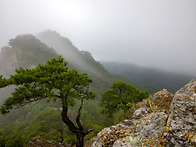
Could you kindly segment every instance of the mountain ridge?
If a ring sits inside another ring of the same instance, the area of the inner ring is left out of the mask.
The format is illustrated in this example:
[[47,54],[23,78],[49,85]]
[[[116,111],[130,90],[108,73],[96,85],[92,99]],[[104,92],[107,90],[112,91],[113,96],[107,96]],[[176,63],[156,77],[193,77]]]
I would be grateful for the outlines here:
[[[40,64],[44,64],[53,57],[57,58],[60,54],[67,63],[68,61],[68,66],[70,69],[74,69],[81,73],[87,73],[89,77],[93,79],[93,82],[91,87],[93,91],[97,93],[99,99],[100,94],[105,90],[109,88],[110,84],[111,86],[114,81],[120,80],[125,81],[129,83],[133,83],[133,81],[127,79],[122,76],[117,76],[110,73],[104,68],[102,64],[95,60],[89,52],[85,51],[79,51],[73,44],[69,39],[62,36],[58,33],[54,31],[44,31],[35,36],[31,34],[19,35],[9,41],[8,46],[3,47],[0,53],[0,62],[4,64],[0,64],[0,74],[7,76],[14,73],[16,69],[21,67],[26,68],[33,68]],[[40,35],[42,37],[36,37]],[[9,91],[8,89],[4,91]],[[2,95],[4,95],[2,91]],[[2,102],[2,98],[0,101]]]
[[160,90],[165,88],[174,93],[175,92],[181,87],[189,81],[194,78],[196,78],[196,77],[189,75],[185,74],[166,71],[154,68],[152,68],[144,67],[129,63],[114,62],[104,61],[100,61],[100,62],[107,70],[113,74],[116,74],[124,76],[127,78],[132,80],[139,84],[144,85],[151,87],[152,87],[150,92],[153,93]]
[[[89,77],[93,79],[94,83],[92,84],[97,88],[95,89],[100,89],[100,87],[105,87],[109,88],[109,87],[114,81],[119,80],[136,85],[133,81],[128,79],[121,76],[114,75],[109,72],[105,68],[101,63],[95,60],[91,54],[87,51],[79,51],[68,38],[62,36],[58,33],[54,31],[49,30],[38,33],[36,36],[37,38],[48,46],[54,48],[54,50],[56,50],[58,54],[62,55],[63,58],[64,56],[65,61],[68,61],[68,66],[71,65],[72,67],[80,72],[84,72],[88,74]],[[98,88],[97,85],[102,85]],[[95,84],[96,82],[100,84]],[[103,89],[106,90],[106,88]]]

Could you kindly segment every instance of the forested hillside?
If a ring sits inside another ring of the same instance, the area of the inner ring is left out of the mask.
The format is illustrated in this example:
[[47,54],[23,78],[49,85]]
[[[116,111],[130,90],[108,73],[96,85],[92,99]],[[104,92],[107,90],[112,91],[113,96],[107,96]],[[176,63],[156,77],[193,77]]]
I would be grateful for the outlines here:
[[165,71],[151,68],[137,66],[137,65],[126,63],[113,62],[109,62],[101,61],[101,64],[109,71],[113,74],[116,74],[124,76],[147,88],[149,91],[149,92],[153,93],[160,90],[165,88],[169,91],[174,93],[181,87],[191,80],[191,79],[196,78],[196,77],[191,76],[184,74]]
[[[112,118],[109,118],[101,114],[101,107],[99,106],[100,94],[111,86],[114,81],[121,80],[128,83],[132,82],[121,76],[116,76],[111,74],[98,62],[94,60],[90,53],[84,51],[80,51],[75,47],[72,44],[68,39],[61,37],[58,33],[49,31],[42,34],[44,38],[44,34],[48,37],[52,37],[52,40],[57,42],[51,42],[57,46],[50,45],[50,47],[32,35],[29,34],[25,35],[20,35],[15,38],[10,40],[7,47],[2,48],[0,55],[0,75],[4,75],[4,77],[9,77],[10,74],[14,74],[16,69],[21,67],[28,68],[35,68],[39,64],[44,64],[53,57],[57,58],[61,54],[65,59],[70,69],[75,69],[81,73],[87,73],[93,81],[90,88],[93,91],[97,94],[96,99],[85,101],[82,111],[82,122],[84,129],[89,128],[93,128],[94,130],[91,134],[87,135],[85,139],[91,138],[93,136],[103,128],[114,123],[119,121],[118,115]],[[0,114],[0,144],[13,146],[16,145],[23,146],[32,138],[40,135],[47,139],[62,142],[75,143],[76,139],[74,135],[67,127],[63,125],[60,114],[62,105],[58,102],[46,102],[46,100],[41,100],[41,101],[28,104],[20,108],[11,110],[9,114],[3,115]],[[4,100],[10,96],[10,93],[16,88],[12,86],[12,87],[0,88],[0,104],[2,104]],[[77,109],[73,108],[69,109],[69,115],[73,120],[77,114]],[[76,100],[75,105],[76,106],[80,105]],[[61,51],[57,50],[61,48]]]
[[110,73],[104,68],[102,64],[95,60],[89,52],[85,51],[79,51],[73,44],[69,39],[62,36],[58,33],[57,32],[48,30],[40,33],[36,35],[36,37],[48,46],[53,48],[56,52],[64,57],[65,61],[69,62],[68,63],[68,65],[71,69],[75,69],[78,71],[82,73],[86,73],[90,76],[89,77],[93,79],[93,87],[96,92],[99,93],[102,91],[107,89],[114,81],[118,80],[127,81],[125,82],[134,84],[134,82],[125,78],[122,76],[117,76]]

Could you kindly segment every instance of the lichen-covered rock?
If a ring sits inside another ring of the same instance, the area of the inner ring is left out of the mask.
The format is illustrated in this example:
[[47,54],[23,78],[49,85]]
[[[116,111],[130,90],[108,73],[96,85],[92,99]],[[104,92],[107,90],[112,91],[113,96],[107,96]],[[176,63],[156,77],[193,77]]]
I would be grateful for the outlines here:
[[51,141],[47,140],[42,137],[38,136],[39,137],[35,137],[28,143],[27,147],[64,147],[62,144],[58,143],[59,142]]
[[[97,135],[97,140],[94,142],[93,147],[133,147],[139,147],[148,146],[159,147],[164,146],[168,147],[172,146],[183,147],[196,146],[196,80],[192,80],[189,84],[185,85],[186,86],[176,92],[175,97],[165,89],[161,91],[156,93],[148,100],[143,101],[140,106],[142,105],[146,108],[140,108],[134,112],[133,116],[129,119],[122,121],[120,124],[106,128]],[[151,107],[150,109],[148,105],[150,103]],[[171,107],[167,104],[171,103]]]
[[137,110],[134,112],[134,117],[139,118],[140,118],[146,114],[150,113],[150,108],[141,108]]
[[166,120],[168,116],[167,111],[156,111],[152,113],[151,114],[148,108],[141,108],[135,112],[134,116],[130,119],[125,120],[119,124],[115,126],[113,126],[106,128],[97,135],[97,140],[94,142],[93,147],[108,147],[113,146],[117,147],[121,146],[125,147],[126,146],[145,145],[145,144],[152,145],[157,144],[160,142],[158,140],[161,133],[165,130]]
[[151,97],[150,98],[152,102],[153,109],[156,110],[169,110],[170,108],[171,103],[174,97],[174,94],[173,94],[169,92],[165,89],[162,90],[156,93]]
[[162,90],[154,94],[147,99],[143,99],[142,101],[138,103],[129,110],[126,115],[128,117],[126,118],[131,118],[137,109],[138,110],[140,108],[148,108],[153,109],[150,111],[161,110],[169,110],[170,108],[171,102],[174,96],[175,95],[169,92],[165,89]]
[[191,82],[186,85],[178,91],[176,93],[172,102],[170,110],[171,114],[170,114],[167,122],[168,132],[164,134],[167,135],[167,143],[166,141],[167,146],[171,146],[173,145],[185,147],[188,146],[196,146],[196,80],[192,80]]

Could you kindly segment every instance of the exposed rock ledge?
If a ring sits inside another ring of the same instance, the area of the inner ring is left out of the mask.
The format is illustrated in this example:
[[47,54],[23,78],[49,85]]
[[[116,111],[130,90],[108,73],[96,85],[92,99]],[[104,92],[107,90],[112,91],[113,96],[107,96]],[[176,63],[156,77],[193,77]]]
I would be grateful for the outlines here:
[[[183,147],[196,146],[196,80],[192,80],[192,81],[176,92],[173,99],[173,95],[165,90],[160,91],[155,94],[149,99],[142,102],[138,105],[146,107],[142,108],[137,106],[139,109],[136,110],[131,118],[124,121],[117,125],[106,128],[99,132],[97,136],[97,140],[93,143],[93,147],[127,147],[160,146],[164,146],[168,147],[172,146]],[[168,103],[170,107],[166,107]],[[151,108],[148,107],[151,105]],[[171,101],[171,107],[170,105]],[[169,108],[169,110],[166,109]]]

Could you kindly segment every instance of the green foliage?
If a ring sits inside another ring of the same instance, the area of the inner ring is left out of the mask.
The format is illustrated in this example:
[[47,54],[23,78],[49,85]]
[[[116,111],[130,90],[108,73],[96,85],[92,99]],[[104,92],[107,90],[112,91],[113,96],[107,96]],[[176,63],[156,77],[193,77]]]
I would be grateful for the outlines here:
[[[6,143],[12,137],[9,137],[13,132],[15,126],[19,127],[22,134],[23,138],[24,144],[27,144],[32,138],[37,136],[41,136],[47,139],[72,144],[76,144],[76,139],[75,135],[69,130],[70,129],[63,124],[62,119],[60,115],[60,108],[61,104],[59,100],[55,103],[51,102],[48,103],[43,100],[38,101],[30,103],[5,115],[0,115],[0,129],[4,126],[9,124],[9,129],[3,138],[2,142],[3,140]],[[84,106],[82,110],[82,118],[81,118],[84,129],[93,128],[93,132],[85,136],[85,141],[95,136],[105,127],[113,125],[113,118],[109,118],[106,116],[100,114],[101,108],[99,105],[99,101],[95,100],[89,100],[84,102]],[[75,101],[75,106],[71,108],[69,115],[73,120],[76,116],[77,112],[77,108],[79,104],[79,101]],[[117,120],[118,121],[117,117],[121,116],[115,114],[116,117],[115,124]],[[11,124],[15,124],[14,126]]]
[[[3,146],[12,147],[21,147],[25,146],[24,134],[23,133],[18,127],[14,126],[11,130],[7,127],[3,128],[3,130],[0,130],[0,147],[5,147]],[[8,133],[10,135],[5,135]]]
[[[92,83],[92,80],[88,78],[88,74],[80,74],[75,70],[69,70],[66,62],[64,62],[62,56],[57,59],[53,58],[44,65],[39,64],[36,68],[31,69],[23,68],[16,70],[16,74],[12,75],[7,79],[0,77],[0,82],[1,87],[5,87],[10,85],[14,85],[18,86],[12,94],[12,96],[5,100],[3,104],[0,108],[2,114],[8,113],[11,109],[20,107],[24,105],[38,100],[47,99],[47,101],[60,99],[63,107],[61,115],[64,122],[73,133],[77,134],[77,145],[81,146],[83,143],[83,138],[81,141],[80,138],[88,134],[92,130],[84,131],[80,121],[81,111],[83,104],[83,100],[93,99],[96,95],[91,91],[89,89],[89,84]],[[75,105],[75,99],[82,101],[79,107],[76,119],[77,126],[72,122],[68,116],[68,107]],[[44,131],[43,130],[47,131],[49,136],[44,136],[50,138],[50,136],[53,136],[53,134],[58,134],[55,129],[48,128],[47,120],[43,120],[38,123],[38,130]],[[79,138],[78,133],[83,135]],[[33,131],[36,131],[35,127]],[[38,131],[36,134],[40,134]],[[48,121],[52,120],[50,118]]]
[[63,135],[64,133],[63,138],[63,143],[76,144],[77,141],[74,133],[71,132],[68,128],[69,127],[65,127],[64,131]]
[[150,99],[148,97],[148,101],[150,108],[150,112],[153,112],[153,110]]
[[[32,138],[36,136],[41,136],[49,140],[52,140],[61,141],[61,133],[63,130],[63,123],[60,116],[60,112],[56,111],[52,108],[48,108],[50,107],[46,108],[42,111],[38,112],[38,113],[30,123],[28,127],[25,128],[25,133],[28,134],[26,138],[28,142],[31,138]],[[33,114],[28,114],[31,115]]]
[[[49,140],[53,140],[61,142],[62,140],[63,124],[62,120],[60,116],[60,112],[55,110],[55,109],[45,105],[45,109],[43,104],[39,103],[36,104],[28,104],[27,107],[30,107],[31,109],[32,110],[22,117],[21,118],[21,114],[17,114],[18,118],[14,123],[14,125],[11,125],[11,123],[8,123],[10,127],[4,127],[0,133],[0,145],[4,146],[7,144],[15,144],[15,141],[18,145],[20,143],[17,141],[22,141],[20,144],[26,145],[32,138],[37,136],[41,136]],[[23,106],[23,110],[27,111],[25,110]],[[22,113],[21,111],[18,112]],[[30,109],[28,108],[27,108],[25,109]],[[4,120],[5,119],[1,120],[4,121]]]
[[[16,85],[18,86],[12,94],[12,96],[7,99],[0,108],[1,113],[5,114],[11,109],[20,107],[25,104],[45,98],[49,98],[55,100],[59,97],[64,105],[74,105],[74,97],[79,99],[83,97],[87,99],[94,98],[95,96],[93,92],[89,91],[89,84],[93,81],[88,78],[87,74],[80,74],[74,70],[70,70],[66,67],[67,63],[63,61],[63,58],[59,57],[58,59],[52,58],[50,62],[49,60],[46,65],[38,65],[38,67],[31,69],[27,69],[21,68],[17,70],[15,75],[11,75],[11,77],[7,79],[3,79],[1,76],[0,82],[1,88],[10,85]],[[69,94],[69,100],[67,97]]]
[[116,125],[120,122],[126,119],[125,113],[122,109],[117,112],[113,114],[113,121],[114,125]]
[[103,113],[107,113],[111,116],[113,113],[117,112],[121,109],[125,112],[136,102],[138,102],[142,100],[143,99],[147,98],[149,95],[149,93],[147,92],[139,91],[141,90],[137,89],[133,86],[129,84],[127,84],[121,81],[115,81],[111,87],[111,90],[108,90],[104,92],[101,96],[101,104],[104,108]]
[[5,129],[1,129],[0,132],[0,147],[4,147],[6,144],[5,130],[8,128],[3,128]]

